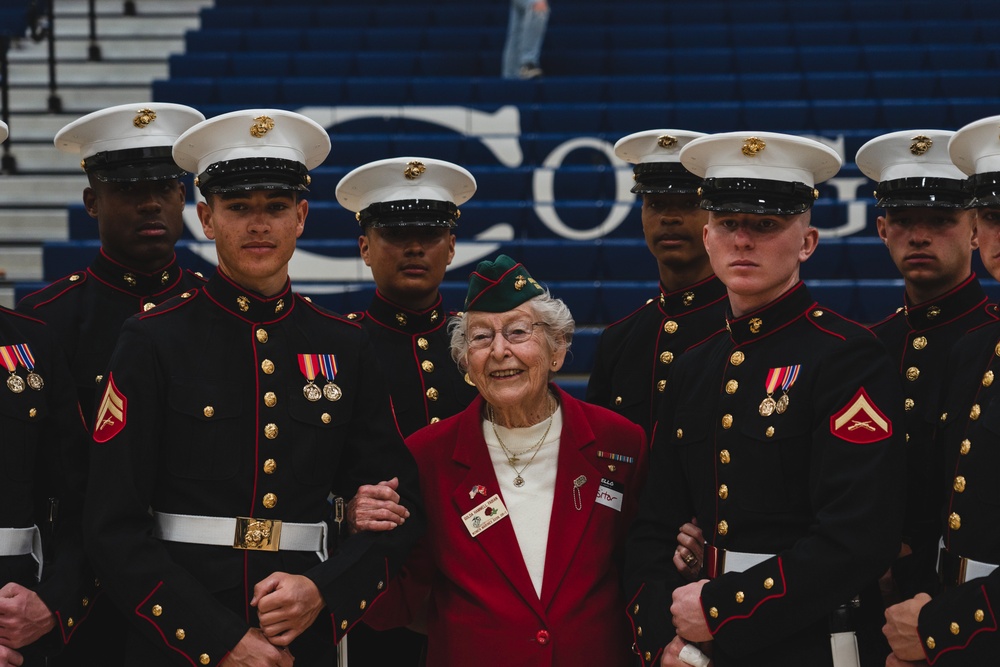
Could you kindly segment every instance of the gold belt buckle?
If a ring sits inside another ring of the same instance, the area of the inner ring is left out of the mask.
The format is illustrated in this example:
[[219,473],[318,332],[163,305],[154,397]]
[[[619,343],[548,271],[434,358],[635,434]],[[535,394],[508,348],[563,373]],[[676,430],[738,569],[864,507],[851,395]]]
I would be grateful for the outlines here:
[[256,519],[249,517],[237,517],[233,548],[239,549],[267,551],[278,551],[279,547],[281,527],[281,520]]

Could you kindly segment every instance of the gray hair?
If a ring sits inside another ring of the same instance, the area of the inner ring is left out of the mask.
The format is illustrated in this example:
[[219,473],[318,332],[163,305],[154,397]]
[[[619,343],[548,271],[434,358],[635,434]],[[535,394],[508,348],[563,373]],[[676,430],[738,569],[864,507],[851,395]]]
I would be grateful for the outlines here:
[[[570,349],[575,328],[575,322],[568,307],[562,300],[551,296],[549,291],[545,289],[544,293],[525,302],[531,307],[537,321],[545,323],[544,331],[549,348],[554,351],[563,348]],[[469,313],[464,312],[449,319],[448,328],[451,338],[451,356],[462,372],[467,370],[468,365],[467,361],[469,348],[466,336]]]

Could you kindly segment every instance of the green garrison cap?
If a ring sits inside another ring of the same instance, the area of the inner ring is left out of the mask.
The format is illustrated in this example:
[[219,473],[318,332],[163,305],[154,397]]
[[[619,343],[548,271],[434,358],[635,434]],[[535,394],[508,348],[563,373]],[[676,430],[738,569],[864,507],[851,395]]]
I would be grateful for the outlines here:
[[471,311],[494,312],[506,312],[535,297],[544,293],[544,289],[531,276],[522,264],[501,253],[494,261],[485,260],[479,263],[469,279],[469,287],[465,303],[465,309]]

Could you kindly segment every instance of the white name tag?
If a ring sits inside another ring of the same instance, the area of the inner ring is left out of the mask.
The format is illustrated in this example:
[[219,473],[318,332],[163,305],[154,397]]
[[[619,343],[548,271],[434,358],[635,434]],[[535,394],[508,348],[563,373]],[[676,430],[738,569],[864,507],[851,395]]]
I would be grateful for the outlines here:
[[494,495],[462,516],[462,520],[471,536],[475,537],[482,532],[508,515],[508,512],[498,494]]
[[610,507],[620,512],[622,508],[624,485],[613,480],[602,478],[597,494],[596,503]]

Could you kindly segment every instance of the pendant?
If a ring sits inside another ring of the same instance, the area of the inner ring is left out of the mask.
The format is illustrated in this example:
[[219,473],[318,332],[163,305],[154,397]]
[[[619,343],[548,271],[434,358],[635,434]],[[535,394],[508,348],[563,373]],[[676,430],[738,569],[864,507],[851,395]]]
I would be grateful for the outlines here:
[[7,379],[7,387],[14,393],[20,393],[24,391],[25,385],[24,380],[19,376],[12,372]]
[[787,410],[789,403],[789,399],[787,394],[783,394],[777,401],[775,409],[778,414],[783,414]]
[[32,371],[28,373],[27,379],[27,383],[30,388],[37,391],[42,389],[44,386],[44,381],[40,375]]
[[519,473],[514,479],[514,486],[519,488],[523,486],[524,484],[524,480]]
[[305,398],[312,402],[318,401],[322,396],[322,392],[319,387],[310,381],[307,385],[304,386],[303,391]]
[[342,390],[338,385],[332,382],[328,382],[323,389],[323,394],[326,399],[330,401],[338,401],[342,396]]
[[761,403],[759,407],[759,414],[764,417],[772,416],[776,408],[776,402],[771,396],[767,396]]

